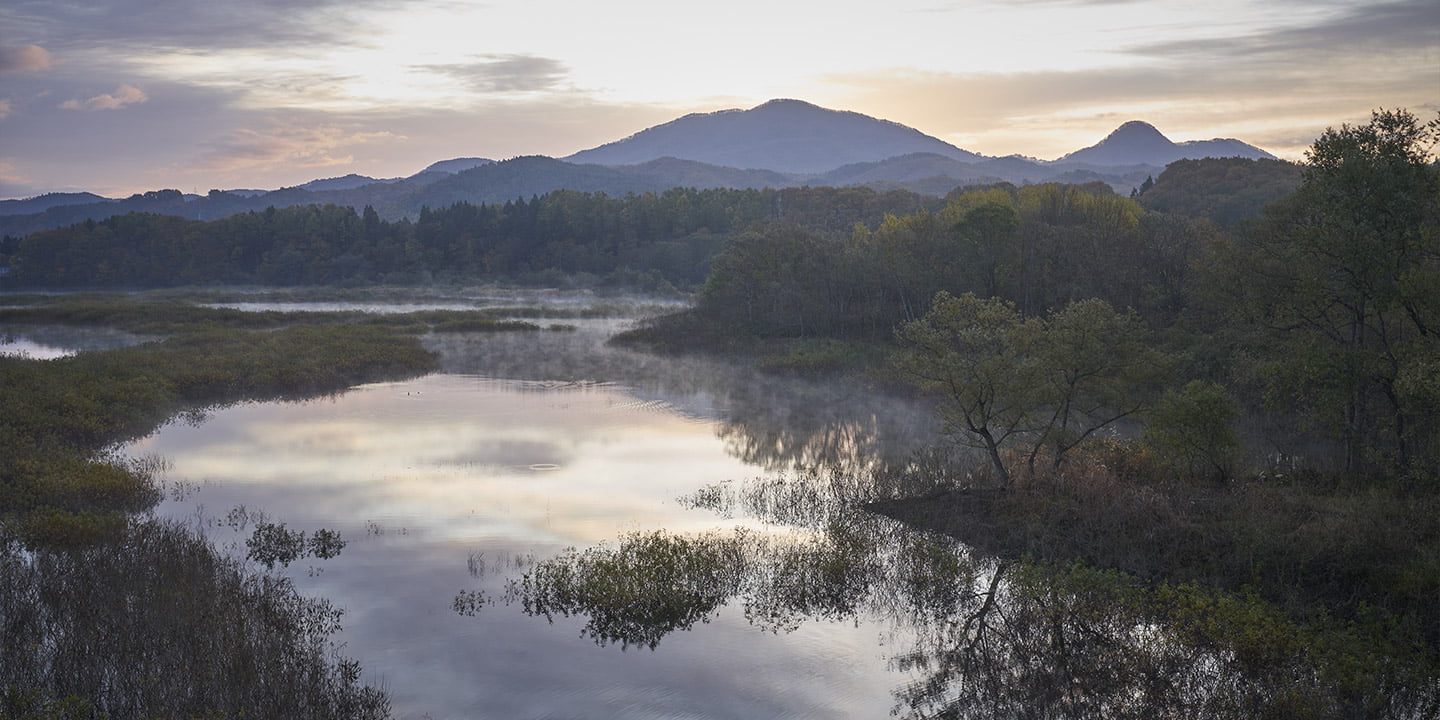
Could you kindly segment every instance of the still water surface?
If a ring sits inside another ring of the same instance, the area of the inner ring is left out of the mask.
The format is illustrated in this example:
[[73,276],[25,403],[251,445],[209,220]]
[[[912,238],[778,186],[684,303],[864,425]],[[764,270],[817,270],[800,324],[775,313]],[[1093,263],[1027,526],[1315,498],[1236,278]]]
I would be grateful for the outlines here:
[[[907,625],[864,611],[776,626],[752,622],[738,601],[727,600],[688,629],[665,634],[654,648],[586,635],[586,616],[530,615],[506,586],[568,547],[615,546],[626,534],[660,531],[679,536],[738,532],[800,544],[818,532],[740,508],[717,509],[692,500],[699,492],[793,474],[796,465],[907,453],[906,443],[927,439],[929,413],[891,399],[754,377],[731,367],[634,354],[598,344],[625,321],[580,321],[577,332],[444,337],[430,342],[442,354],[443,372],[410,381],[365,385],[333,398],[287,403],[251,403],[218,410],[199,424],[173,424],[126,448],[133,455],[161,455],[171,463],[166,479],[177,489],[157,513],[195,519],[213,538],[243,554],[248,530],[222,521],[238,507],[298,530],[337,529],[349,543],[337,559],[300,561],[286,569],[304,593],[324,596],[345,610],[342,653],[360,661],[369,681],[388,690],[400,718],[871,718],[888,716],[910,672],[895,668],[897,649],[913,645]],[[457,612],[454,602],[461,591],[488,598],[474,614]]]
[[38,360],[66,357],[84,351],[114,349],[139,344],[153,338],[110,328],[82,327],[59,325],[0,324],[0,355],[18,356]]

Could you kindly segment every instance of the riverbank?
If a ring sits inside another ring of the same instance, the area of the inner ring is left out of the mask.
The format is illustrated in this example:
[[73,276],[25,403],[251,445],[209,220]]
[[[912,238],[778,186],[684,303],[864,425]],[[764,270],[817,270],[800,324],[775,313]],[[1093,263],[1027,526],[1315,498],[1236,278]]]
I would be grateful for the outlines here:
[[[338,656],[328,638],[338,629],[341,612],[324,600],[300,596],[288,579],[212,547],[195,526],[146,516],[165,489],[155,480],[155,462],[122,461],[109,451],[115,444],[147,434],[165,422],[242,401],[323,396],[363,383],[417,376],[434,370],[438,361],[418,340],[422,332],[540,330],[536,324],[500,319],[492,313],[443,311],[378,316],[360,313],[246,313],[142,296],[32,297],[32,306],[0,308],[0,322],[118,327],[162,338],[121,349],[91,351],[43,361],[0,355],[0,580],[0,613],[5,633],[0,649],[0,714],[9,717],[141,717],[158,713],[200,717],[280,716],[348,719],[389,717],[389,702],[383,691],[361,684],[359,665]],[[324,558],[344,547],[338,536],[326,536]]]

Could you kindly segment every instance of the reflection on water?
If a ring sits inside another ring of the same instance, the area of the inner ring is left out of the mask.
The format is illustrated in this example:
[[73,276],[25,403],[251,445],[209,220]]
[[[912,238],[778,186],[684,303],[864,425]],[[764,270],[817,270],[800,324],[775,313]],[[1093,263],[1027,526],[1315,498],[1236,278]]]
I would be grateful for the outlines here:
[[657,410],[721,421],[716,429],[728,452],[748,464],[771,470],[813,467],[843,461],[870,465],[903,463],[934,439],[936,426],[930,409],[909,401],[868,391],[861,384],[806,381],[758,374],[752,369],[706,358],[658,356],[606,345],[604,340],[632,323],[623,319],[566,321],[577,326],[577,332],[530,335],[432,335],[424,339],[427,347],[440,353],[443,372],[543,381],[572,381],[616,383]]
[[781,508],[785,518],[803,518],[795,500],[825,522],[820,533],[757,533],[745,530],[691,534],[636,532],[581,550],[571,549],[535,564],[509,585],[506,600],[541,618],[581,618],[584,634],[599,645],[656,647],[739,604],[749,624],[774,634],[797,632],[814,623],[850,622],[883,629],[877,649],[887,657],[893,683],[894,715],[917,718],[1253,718],[1268,713],[1297,717],[1347,715],[1328,705],[1314,665],[1300,655],[1287,656],[1283,636],[1277,635],[1263,648],[1237,653],[1212,639],[1213,628],[1195,628],[1225,615],[1204,592],[1178,587],[1160,592],[1158,603],[1133,580],[1111,572],[998,561],[976,556],[953,541],[904,529],[831,494],[838,485],[825,473],[804,474],[701,489],[690,503],[766,514],[766,508]]
[[[714,384],[704,391],[700,367],[638,388],[621,382],[638,372],[618,351],[589,356],[589,372],[545,371],[555,343],[576,342],[576,334],[527,334],[545,349],[519,380],[455,374],[365,386],[338,397],[297,403],[249,404],[218,410],[202,425],[176,424],[131,447],[132,454],[161,454],[172,462],[171,478],[199,484],[200,490],[159,510],[166,515],[219,517],[238,505],[259,508],[294,530],[339,529],[348,544],[339,558],[290,567],[298,585],[347,609],[341,640],[374,681],[384,683],[402,717],[678,717],[705,707],[713,717],[878,717],[889,711],[893,675],[875,644],[876,628],[841,620],[779,635],[756,635],[741,607],[712,609],[694,630],[641,653],[596,646],[581,638],[585,620],[559,617],[554,625],[529,620],[519,605],[504,605],[508,583],[539,561],[627,533],[659,530],[686,535],[745,529],[760,536],[775,530],[755,517],[722,517],[676,498],[760,472],[728,453],[720,431],[733,390]],[[243,535],[212,521],[212,537],[244,554]],[[457,613],[460,591],[468,592],[474,616]]]
[[[294,531],[339,530],[348,544],[339,558],[293,564],[288,571],[302,591],[328,598],[347,611],[338,641],[391,696],[400,717],[883,717],[891,707],[897,675],[880,643],[906,630],[835,615],[785,632],[757,634],[746,613],[776,616],[766,627],[780,628],[779,609],[734,602],[730,593],[715,607],[675,589],[651,620],[673,611],[672,626],[690,628],[638,653],[587,641],[589,617],[555,615],[553,624],[527,618],[514,585],[539,562],[635,532],[703,537],[741,532],[754,539],[802,532],[733,505],[727,516],[683,497],[842,453],[902,458],[929,435],[930,412],[859,390],[774,380],[719,363],[654,357],[604,345],[628,320],[578,319],[576,332],[427,336],[425,343],[441,353],[443,373],[410,381],[363,386],[338,397],[303,402],[246,404],[215,410],[203,424],[176,423],[128,448],[133,455],[160,455],[171,461],[170,481],[199,489],[162,505],[160,514],[203,519],[214,539],[243,556],[245,535],[218,520],[238,506],[261,510]],[[614,615],[613,623],[652,626]]]
[[139,344],[152,338],[110,328],[56,325],[0,324],[0,355],[13,355],[39,360],[69,356],[79,352],[120,348]]
[[174,424],[128,449],[169,459],[171,483],[191,489],[161,506],[160,514],[200,519],[216,541],[243,556],[244,535],[221,520],[237,508],[261,509],[294,531],[339,530],[347,544],[339,557],[289,566],[296,585],[344,608],[343,650],[390,692],[399,717],[461,718],[882,717],[1068,718],[1245,717],[1286,688],[1303,690],[1307,668],[1297,662],[1259,680],[1241,679],[1243,659],[1212,645],[1181,642],[1125,580],[1104,573],[999,563],[859,509],[864,502],[931,491],[911,468],[945,466],[944,458],[916,452],[934,439],[930,410],[854,387],[778,380],[712,361],[647,356],[602,344],[625,320],[583,319],[575,332],[429,336],[424,342],[442,355],[443,375],[365,386],[326,400],[241,405],[217,410],[204,423]]

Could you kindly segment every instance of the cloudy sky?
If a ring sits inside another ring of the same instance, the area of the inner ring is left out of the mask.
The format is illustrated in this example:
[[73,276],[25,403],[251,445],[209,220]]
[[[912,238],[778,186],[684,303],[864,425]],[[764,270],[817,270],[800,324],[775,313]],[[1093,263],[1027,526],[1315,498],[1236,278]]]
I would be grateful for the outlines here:
[[691,112],[750,107],[783,96],[900,122],[967,149],[990,155],[1020,154],[1049,159],[1096,142],[1124,121],[1144,118],[1176,141],[1233,136],[1294,160],[1325,127],[1367,121],[1372,109],[1406,107],[1428,118],[1440,108],[1440,4],[1432,0],[875,0],[733,0],[695,4],[674,0],[542,0],[471,2],[463,0],[6,0],[0,7],[0,197],[24,197],[50,191],[88,190],[115,197],[150,189],[273,188],[354,172],[375,177],[408,176],[434,161],[456,157],[565,156]]

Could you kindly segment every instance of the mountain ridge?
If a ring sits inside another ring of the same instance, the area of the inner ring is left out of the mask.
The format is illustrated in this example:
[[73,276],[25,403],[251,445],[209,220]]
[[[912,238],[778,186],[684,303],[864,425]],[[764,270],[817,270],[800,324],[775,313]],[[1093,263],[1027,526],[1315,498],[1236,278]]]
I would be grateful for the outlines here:
[[[615,194],[660,191],[673,187],[716,188],[753,188],[819,185],[870,187],[877,190],[901,189],[937,196],[966,184],[1102,181],[1124,195],[1177,159],[1207,155],[1274,158],[1269,153],[1232,138],[1175,143],[1144,121],[1125,122],[1102,141],[1049,162],[1020,156],[989,157],[961,149],[902,124],[853,112],[826,109],[801,100],[777,99],[752,108],[693,113],[614,141],[561,158],[522,156],[498,162],[475,156],[436,161],[410,177],[379,179],[353,174],[270,191],[250,190],[213,191],[205,197],[184,196],[173,190],[152,191],[121,200],[85,193],[58,193],[0,202],[0,233],[14,236],[128,212],[159,212],[206,220],[246,211],[308,203],[332,203],[360,210],[369,205],[389,219],[416,215],[423,206],[440,207],[456,202],[493,203],[565,189]],[[696,159],[707,145],[719,163]]]

